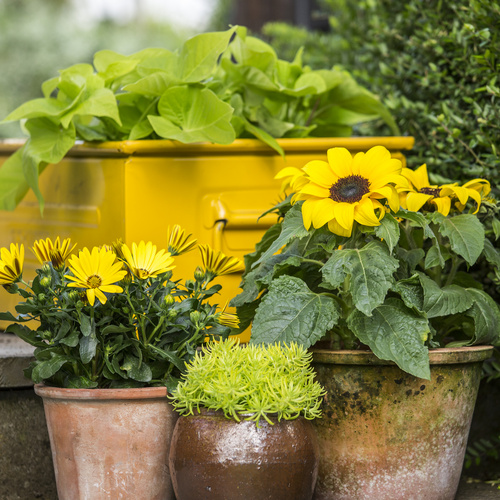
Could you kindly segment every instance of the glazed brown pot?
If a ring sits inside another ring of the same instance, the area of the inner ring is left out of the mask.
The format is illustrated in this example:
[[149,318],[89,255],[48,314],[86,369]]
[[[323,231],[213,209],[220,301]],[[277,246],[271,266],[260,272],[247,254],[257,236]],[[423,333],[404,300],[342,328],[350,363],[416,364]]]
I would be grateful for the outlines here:
[[313,350],[313,364],[319,381],[327,391],[323,408],[323,417],[313,422],[317,432],[320,451],[320,465],[314,500],[402,500],[453,500],[458,487],[468,435],[481,375],[481,363],[492,354],[492,347],[479,346],[463,348],[430,350],[431,380],[419,379],[404,372],[390,362],[379,360],[370,352]]
[[252,420],[238,422],[224,417],[222,413],[204,410],[200,414],[179,417],[174,430],[169,459],[172,481],[177,500],[209,499],[222,500],[256,499],[261,500],[308,500],[312,498],[318,467],[318,451],[316,439],[311,423],[303,418],[277,421],[272,425],[261,419],[258,428]]
[[51,446],[59,500],[103,500],[115,499],[154,500],[174,500],[168,467],[168,454],[170,441],[177,416],[167,399],[166,387],[135,388],[131,389],[69,389],[35,385],[35,391],[43,400]]

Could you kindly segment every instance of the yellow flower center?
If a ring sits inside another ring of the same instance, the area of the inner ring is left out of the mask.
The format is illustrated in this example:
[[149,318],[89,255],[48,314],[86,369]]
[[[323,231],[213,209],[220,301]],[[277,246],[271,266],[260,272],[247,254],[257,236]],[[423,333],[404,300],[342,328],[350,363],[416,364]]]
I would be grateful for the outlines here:
[[334,184],[330,187],[330,198],[335,201],[341,203],[354,203],[360,201],[365,194],[369,193],[370,182],[365,178],[358,175],[353,175],[341,178]]
[[434,197],[439,197],[441,190],[440,188],[424,187],[419,190],[420,193],[433,196]]
[[92,275],[88,277],[87,282],[88,287],[93,289],[98,288],[101,286],[102,282],[102,280],[100,276],[96,275]]

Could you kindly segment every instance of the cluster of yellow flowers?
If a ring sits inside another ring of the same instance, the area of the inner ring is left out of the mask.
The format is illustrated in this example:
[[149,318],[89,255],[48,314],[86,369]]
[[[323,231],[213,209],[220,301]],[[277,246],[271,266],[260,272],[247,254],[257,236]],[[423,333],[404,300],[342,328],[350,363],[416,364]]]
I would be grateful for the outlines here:
[[[88,302],[93,306],[96,298],[103,304],[107,301],[106,293],[121,293],[124,289],[118,284],[130,274],[141,280],[154,278],[174,269],[174,257],[195,249],[197,240],[186,234],[177,224],[169,232],[168,250],[160,250],[151,242],[132,243],[131,248],[119,240],[111,246],[94,247],[90,250],[86,248],[70,256],[76,245],[72,246],[69,238],[61,241],[58,236],[54,242],[49,238],[35,241],[32,250],[42,266],[49,261],[56,270],[63,271],[67,265],[68,273],[63,276],[71,282],[67,286],[85,290]],[[228,257],[221,252],[217,252],[207,245],[198,245],[201,255],[202,267],[198,271],[207,282],[215,277],[243,270],[244,266],[240,260],[235,257]],[[8,287],[22,280],[24,257],[24,245],[11,244],[9,248],[0,248],[0,285]],[[227,313],[223,313],[227,321],[231,322],[233,318]]]
[[476,212],[478,211],[483,197],[487,196],[491,189],[488,181],[481,179],[474,179],[461,186],[457,183],[438,186],[430,184],[425,163],[415,171],[403,167],[400,159],[392,158],[390,152],[384,146],[376,146],[365,152],[360,152],[352,156],[347,149],[340,147],[330,149],[327,153],[327,161],[315,160],[309,162],[301,169],[294,167],[287,167],[279,172],[276,177],[283,180],[282,191],[290,188],[295,192],[291,203],[303,200],[302,211],[305,228],[320,228],[327,223],[330,231],[341,236],[351,237],[354,221],[365,226],[377,226],[385,215],[387,206],[395,213],[400,207],[414,212],[433,205],[436,210],[447,216],[452,208],[452,200],[457,211],[463,211],[470,197],[476,203]]

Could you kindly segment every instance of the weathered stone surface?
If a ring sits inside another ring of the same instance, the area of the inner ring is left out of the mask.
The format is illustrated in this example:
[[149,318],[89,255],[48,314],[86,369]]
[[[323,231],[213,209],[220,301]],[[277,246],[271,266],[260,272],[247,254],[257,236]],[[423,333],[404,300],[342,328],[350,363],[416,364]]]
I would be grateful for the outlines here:
[[17,337],[11,334],[0,333],[0,388],[28,387],[33,385],[31,381],[24,376],[23,370],[28,367],[33,356],[33,347]]
[[31,500],[35,499],[50,500],[57,500],[57,496],[49,440],[41,398],[35,395],[33,388],[2,389],[0,391],[0,500]]

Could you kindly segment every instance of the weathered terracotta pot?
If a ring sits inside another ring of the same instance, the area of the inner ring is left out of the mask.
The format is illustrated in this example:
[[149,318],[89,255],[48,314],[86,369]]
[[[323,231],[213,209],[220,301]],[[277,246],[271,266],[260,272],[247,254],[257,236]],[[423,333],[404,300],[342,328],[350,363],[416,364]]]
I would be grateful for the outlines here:
[[313,350],[313,364],[319,381],[327,391],[323,408],[323,418],[312,422],[317,431],[320,450],[320,466],[314,500],[402,500],[453,500],[458,487],[469,430],[480,380],[482,361],[490,357],[493,348],[486,346],[430,350],[431,380],[423,380],[407,374],[389,362],[379,360],[370,352]]
[[177,416],[167,399],[166,387],[123,389],[67,389],[36,385],[35,391],[43,400],[53,458],[59,500],[103,500],[115,499],[154,500],[174,500],[168,467],[169,445]]
[[290,421],[282,420],[271,425],[261,418],[258,429],[253,421],[238,422],[226,418],[219,412],[204,411],[199,415],[179,417],[174,430],[169,459],[172,481],[177,500],[209,499],[222,500],[256,499],[261,500],[308,500],[312,498],[318,467],[318,451],[316,439],[311,423],[301,417]]

